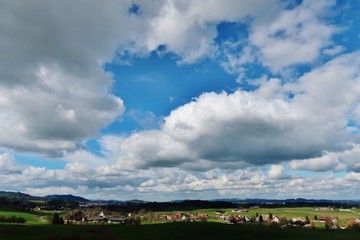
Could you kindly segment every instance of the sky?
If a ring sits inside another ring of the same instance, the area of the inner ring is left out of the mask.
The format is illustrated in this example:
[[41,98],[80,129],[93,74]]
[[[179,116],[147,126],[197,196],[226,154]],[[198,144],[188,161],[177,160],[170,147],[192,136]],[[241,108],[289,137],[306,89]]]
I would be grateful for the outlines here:
[[183,199],[257,198],[277,199],[294,198],[334,199],[359,199],[360,193],[360,53],[360,2],[355,0],[346,1],[324,0],[315,1],[279,0],[111,0],[102,1],[90,0],[40,0],[16,1],[0,0],[0,190],[19,191],[38,196],[53,194],[71,194],[93,199],[102,199],[164,201]]

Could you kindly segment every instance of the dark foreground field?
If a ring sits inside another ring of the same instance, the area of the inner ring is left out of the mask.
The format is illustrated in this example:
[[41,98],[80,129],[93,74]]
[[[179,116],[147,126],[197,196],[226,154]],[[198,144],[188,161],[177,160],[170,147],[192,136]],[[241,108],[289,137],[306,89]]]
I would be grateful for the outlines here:
[[200,239],[245,239],[249,240],[254,239],[258,240],[261,239],[301,239],[328,240],[342,239],[347,240],[356,239],[360,239],[360,232],[351,230],[299,229],[286,229],[288,230],[273,229],[268,227],[253,225],[233,225],[214,223],[170,223],[166,224],[160,224],[137,226],[132,227],[117,225],[96,226],[72,225],[68,225],[56,226],[52,225],[34,226],[22,226],[0,225],[0,240],[32,240],[76,240],[80,239],[85,240],[104,240],[119,239],[124,240],[145,239],[154,239],[158,240],[165,239],[169,240]]

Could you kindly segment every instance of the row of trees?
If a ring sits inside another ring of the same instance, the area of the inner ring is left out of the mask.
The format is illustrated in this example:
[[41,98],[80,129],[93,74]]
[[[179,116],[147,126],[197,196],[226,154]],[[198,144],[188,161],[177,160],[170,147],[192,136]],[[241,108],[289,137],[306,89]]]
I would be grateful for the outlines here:
[[[132,226],[136,226],[141,225],[141,221],[140,217],[137,216],[126,219],[124,222],[124,225]],[[61,216],[56,212],[55,212],[52,219],[52,224],[59,225],[64,224],[64,218]],[[78,211],[71,215],[72,216],[71,220],[81,221],[84,214],[80,211]],[[68,224],[70,223],[69,219],[68,218],[66,224]],[[107,219],[104,221],[107,222]]]
[[67,213],[65,218],[72,221],[82,221],[83,218],[87,219],[86,218],[86,214],[85,214],[81,211],[71,211]]
[[0,223],[2,224],[6,223],[7,224],[24,224],[26,223],[26,219],[22,217],[11,216],[11,217],[0,216]]
[[22,211],[28,211],[36,206],[34,203],[23,200],[11,199],[6,197],[0,196],[0,206],[2,206],[4,208],[14,209]]
[[62,216],[61,218],[57,212],[55,212],[52,219],[52,224],[58,225],[60,224],[64,224],[64,220]]
[[127,219],[124,223],[124,225],[131,226],[139,226],[141,225],[141,221],[140,217],[136,216],[137,217],[132,217]]

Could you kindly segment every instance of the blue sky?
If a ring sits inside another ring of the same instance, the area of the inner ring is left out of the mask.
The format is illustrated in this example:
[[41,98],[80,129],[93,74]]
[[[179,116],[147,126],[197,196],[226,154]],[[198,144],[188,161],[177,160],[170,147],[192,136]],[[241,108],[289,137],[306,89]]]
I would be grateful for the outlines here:
[[279,1],[275,0],[235,1],[187,1],[165,0],[155,2],[143,1],[110,1],[102,3],[96,1],[78,2],[29,1],[23,4],[2,3],[0,15],[1,48],[0,85],[0,189],[39,195],[59,193],[80,195],[89,198],[163,200],[183,199],[248,198],[292,198],[296,197],[340,199],[354,199],[360,192],[360,147],[359,142],[360,104],[360,22],[358,1]]

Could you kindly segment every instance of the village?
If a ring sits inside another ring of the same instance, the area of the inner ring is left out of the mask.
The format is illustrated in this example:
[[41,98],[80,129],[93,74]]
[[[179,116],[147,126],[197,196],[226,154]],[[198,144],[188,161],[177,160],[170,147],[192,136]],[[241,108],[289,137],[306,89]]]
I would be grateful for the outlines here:
[[[228,224],[258,224],[267,225],[274,228],[282,228],[301,227],[314,229],[315,228],[337,229],[358,228],[360,225],[360,217],[349,218],[343,219],[343,213],[347,213],[353,211],[350,209],[338,209],[326,207],[320,208],[313,208],[309,214],[304,216],[297,216],[284,213],[278,214],[282,209],[262,209],[255,207],[250,209],[241,209],[243,208],[220,210],[201,210],[188,212],[184,211],[178,211],[167,213],[141,210],[137,212],[123,213],[107,211],[100,209],[102,208],[73,210],[62,214],[63,224],[115,224],[134,225],[158,223],[179,222],[216,222]],[[341,215],[340,222],[337,213]],[[271,210],[275,210],[273,214]],[[312,213],[319,213],[315,215]],[[268,211],[268,213],[263,212]]]

